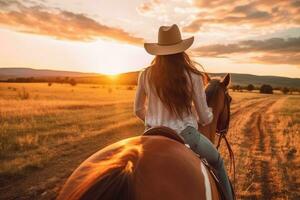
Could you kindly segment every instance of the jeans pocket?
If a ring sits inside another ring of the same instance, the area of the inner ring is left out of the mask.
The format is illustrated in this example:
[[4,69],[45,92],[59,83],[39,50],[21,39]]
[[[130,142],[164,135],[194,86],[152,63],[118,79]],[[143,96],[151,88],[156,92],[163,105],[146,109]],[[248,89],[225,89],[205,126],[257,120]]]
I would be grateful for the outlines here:
[[199,134],[197,130],[195,128],[191,127],[187,127],[187,128],[183,130],[180,134],[184,139],[187,144],[189,144],[189,145],[192,149],[196,148],[199,140]]

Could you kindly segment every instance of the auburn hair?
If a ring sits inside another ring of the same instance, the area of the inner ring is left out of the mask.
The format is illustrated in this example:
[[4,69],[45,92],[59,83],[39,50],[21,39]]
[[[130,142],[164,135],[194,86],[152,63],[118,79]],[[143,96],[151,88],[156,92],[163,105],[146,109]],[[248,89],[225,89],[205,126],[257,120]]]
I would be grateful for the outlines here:
[[192,102],[193,94],[193,87],[191,83],[191,73],[195,73],[202,76],[204,81],[206,81],[206,76],[199,71],[195,66],[196,62],[192,61],[186,53],[182,51],[182,53],[173,54],[169,55],[157,55],[153,60],[150,67],[146,70],[149,71],[149,84],[156,92],[161,101],[172,114],[182,119],[184,114],[191,113]]

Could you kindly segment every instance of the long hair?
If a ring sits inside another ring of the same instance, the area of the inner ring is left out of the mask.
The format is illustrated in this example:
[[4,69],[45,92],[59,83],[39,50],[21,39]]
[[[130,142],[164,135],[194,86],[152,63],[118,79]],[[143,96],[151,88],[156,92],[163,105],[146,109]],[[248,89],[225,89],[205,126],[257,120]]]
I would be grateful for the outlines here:
[[205,77],[195,66],[195,62],[190,59],[188,55],[184,52],[180,53],[169,55],[157,55],[151,63],[151,65],[148,70],[149,70],[149,80],[151,88],[155,89],[156,92],[161,101],[172,114],[182,119],[184,113],[191,113],[192,100],[193,96],[193,87],[191,83],[191,73],[195,73],[202,76],[205,81]]

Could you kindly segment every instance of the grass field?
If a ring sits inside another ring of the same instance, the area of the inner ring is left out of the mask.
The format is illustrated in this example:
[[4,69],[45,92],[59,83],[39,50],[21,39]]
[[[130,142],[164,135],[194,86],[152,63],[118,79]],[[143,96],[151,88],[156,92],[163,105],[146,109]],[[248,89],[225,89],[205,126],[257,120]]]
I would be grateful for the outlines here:
[[[0,83],[0,199],[53,199],[66,179],[75,168],[90,155],[107,145],[127,137],[141,134],[143,130],[143,125],[133,114],[132,108],[135,91],[129,86],[109,86],[81,84],[76,86],[72,86],[64,84],[54,84],[50,87],[46,84],[29,84]],[[245,92],[241,93],[231,92],[233,98],[232,109],[232,119],[229,134],[229,140],[235,151],[237,171],[236,191],[239,199],[300,199],[300,193],[300,95],[283,95],[279,94],[267,95]],[[220,150],[227,164],[228,156],[223,145]]]

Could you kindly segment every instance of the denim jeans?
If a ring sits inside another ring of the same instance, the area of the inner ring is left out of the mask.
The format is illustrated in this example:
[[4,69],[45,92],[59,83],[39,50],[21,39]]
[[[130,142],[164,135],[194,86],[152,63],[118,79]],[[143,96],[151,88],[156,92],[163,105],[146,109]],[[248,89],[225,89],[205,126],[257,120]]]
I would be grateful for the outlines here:
[[233,199],[232,192],[228,177],[225,169],[223,160],[215,147],[210,141],[210,140],[203,135],[204,134],[199,133],[197,129],[193,127],[189,126],[183,130],[180,134],[184,139],[185,141],[195,153],[199,154],[202,158],[205,158],[210,165],[214,168],[215,172],[224,188],[227,192],[227,195],[229,199]]

